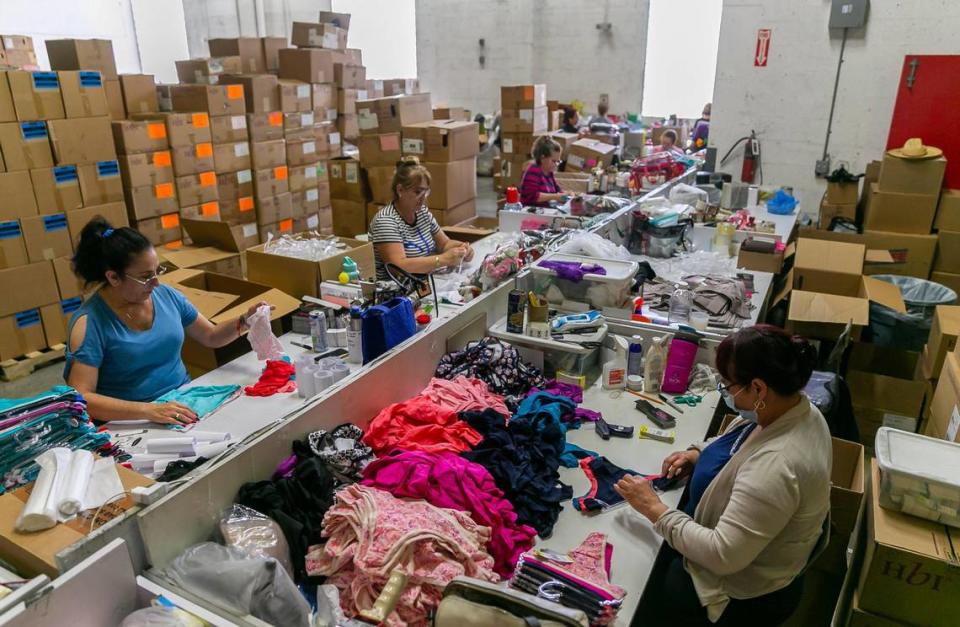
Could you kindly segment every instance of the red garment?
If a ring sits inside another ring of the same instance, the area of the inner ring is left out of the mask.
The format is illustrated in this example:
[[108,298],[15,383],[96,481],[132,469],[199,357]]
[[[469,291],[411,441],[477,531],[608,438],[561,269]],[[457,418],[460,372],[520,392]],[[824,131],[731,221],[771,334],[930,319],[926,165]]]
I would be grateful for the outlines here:
[[482,436],[465,422],[461,421],[456,413],[440,406],[425,398],[418,396],[404,402],[392,404],[384,409],[371,421],[362,440],[366,444],[371,447],[378,456],[388,453],[396,448],[437,453],[446,451],[456,453],[468,450],[482,441]]
[[295,373],[295,369],[293,365],[285,361],[279,360],[268,360],[263,372],[255,385],[244,387],[244,391],[247,395],[254,396],[270,396],[280,392],[292,391],[287,387]]

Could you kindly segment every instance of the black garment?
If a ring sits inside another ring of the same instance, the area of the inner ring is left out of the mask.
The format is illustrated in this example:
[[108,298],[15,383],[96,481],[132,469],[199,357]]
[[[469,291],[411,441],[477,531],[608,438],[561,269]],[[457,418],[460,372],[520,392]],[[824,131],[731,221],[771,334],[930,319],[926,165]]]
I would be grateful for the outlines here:
[[477,341],[468,343],[464,349],[443,355],[436,369],[435,376],[439,378],[452,379],[460,375],[485,381],[492,392],[504,396],[507,405],[513,412],[532,387],[545,388],[545,380],[540,370],[522,360],[516,348],[497,339],[489,336]]
[[321,542],[321,526],[323,517],[334,501],[335,478],[318,457],[310,457],[299,462],[290,477],[244,484],[237,493],[236,502],[254,509],[275,520],[283,531],[291,551],[290,557],[294,568],[293,579],[299,583],[309,580],[305,568],[305,557],[308,547]]
[[504,416],[490,409],[482,411],[466,411],[459,416],[485,437],[474,450],[461,453],[464,458],[484,466],[491,474],[497,486],[514,506],[520,523],[533,527],[542,538],[550,535],[562,508],[562,502],[572,498],[572,487],[560,482],[558,472],[565,434],[559,429],[548,429],[538,432],[538,423],[531,421],[512,421],[506,426]]
[[562,126],[562,132],[569,133],[578,134],[580,129],[577,126],[567,123]]
[[717,623],[710,623],[706,610],[701,605],[690,576],[683,568],[683,557],[673,549],[664,547],[673,556],[662,579],[650,581],[643,597],[650,599],[648,612],[635,614],[632,624],[647,627],[674,627],[678,625],[685,627],[739,627],[743,626],[774,627],[783,623],[791,616],[799,605],[803,590],[803,575],[798,577],[786,587],[763,596],[743,600],[731,599]]
[[641,475],[636,471],[622,468],[610,462],[604,456],[589,458],[585,465],[582,461],[581,466],[591,483],[591,487],[585,495],[574,500],[575,509],[586,512],[594,512],[623,502],[624,498],[614,490],[614,485],[627,475]]
[[192,461],[176,460],[168,464],[161,475],[156,478],[157,481],[164,482],[171,482],[179,479],[194,469],[208,461],[206,457],[200,457]]

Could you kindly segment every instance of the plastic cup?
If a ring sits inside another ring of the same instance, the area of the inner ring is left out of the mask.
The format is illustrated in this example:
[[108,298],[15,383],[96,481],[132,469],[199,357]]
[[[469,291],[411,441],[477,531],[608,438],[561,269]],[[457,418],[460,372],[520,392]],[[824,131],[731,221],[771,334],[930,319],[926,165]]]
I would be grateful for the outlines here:
[[709,324],[709,315],[705,312],[695,310],[691,310],[689,317],[689,322],[691,326],[699,331],[706,331]]

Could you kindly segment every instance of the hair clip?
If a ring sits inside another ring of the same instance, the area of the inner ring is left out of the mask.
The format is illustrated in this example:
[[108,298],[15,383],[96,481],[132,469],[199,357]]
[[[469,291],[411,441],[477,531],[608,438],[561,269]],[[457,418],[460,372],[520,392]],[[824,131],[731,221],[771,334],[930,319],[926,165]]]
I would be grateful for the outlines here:
[[103,231],[102,238],[107,238],[113,234],[114,233],[114,229],[112,228],[108,228]]

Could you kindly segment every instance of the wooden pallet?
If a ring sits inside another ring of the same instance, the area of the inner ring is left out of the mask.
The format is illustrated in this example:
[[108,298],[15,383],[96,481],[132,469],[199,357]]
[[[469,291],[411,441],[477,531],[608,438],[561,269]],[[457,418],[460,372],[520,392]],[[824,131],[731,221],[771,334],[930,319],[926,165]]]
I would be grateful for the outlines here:
[[11,381],[26,377],[40,367],[64,358],[65,350],[65,345],[61,343],[40,351],[34,351],[20,357],[0,362],[0,379]]

